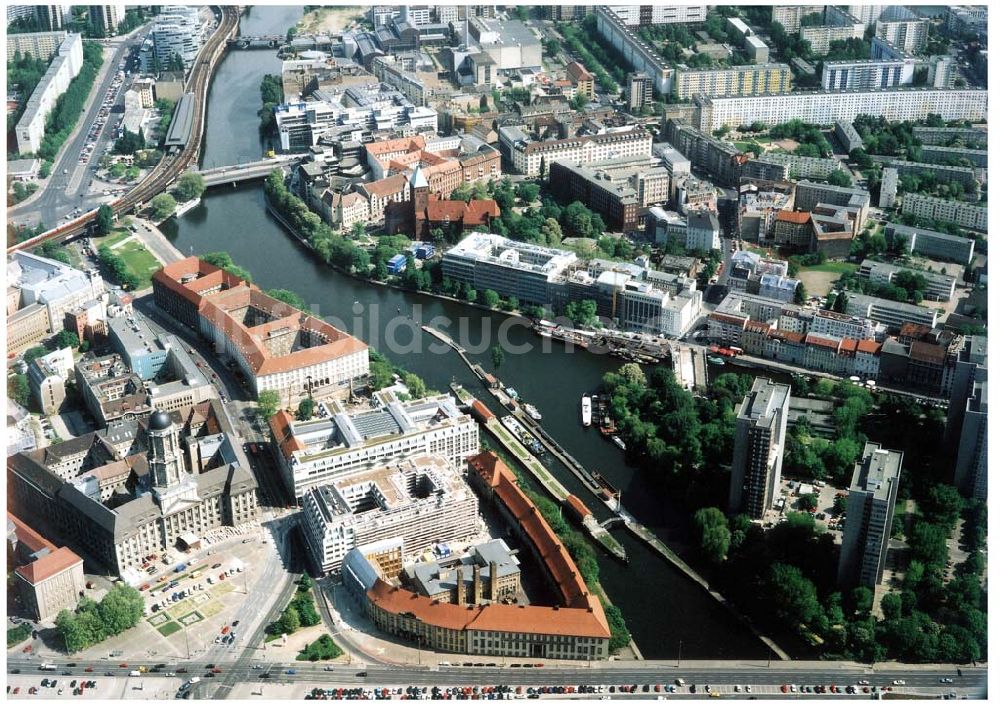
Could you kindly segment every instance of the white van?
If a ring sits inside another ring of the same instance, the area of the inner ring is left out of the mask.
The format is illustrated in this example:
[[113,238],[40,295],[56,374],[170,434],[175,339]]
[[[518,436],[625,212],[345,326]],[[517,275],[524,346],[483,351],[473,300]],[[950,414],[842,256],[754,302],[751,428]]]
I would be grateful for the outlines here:
[[141,676],[141,673],[137,670],[133,670],[129,672],[129,677],[137,677]]

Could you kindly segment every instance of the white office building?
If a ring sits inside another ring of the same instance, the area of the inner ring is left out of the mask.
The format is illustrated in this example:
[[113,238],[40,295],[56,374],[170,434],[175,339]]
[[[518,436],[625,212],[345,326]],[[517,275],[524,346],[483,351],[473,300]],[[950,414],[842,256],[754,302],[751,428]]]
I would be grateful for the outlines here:
[[403,556],[412,556],[441,543],[457,542],[475,537],[481,529],[477,497],[451,462],[441,456],[423,455],[400,460],[396,463],[358,471],[340,477],[329,484],[314,488],[304,494],[302,515],[306,538],[314,563],[324,573],[339,573],[344,556],[355,547],[393,538],[401,539]]
[[199,8],[194,6],[163,6],[151,32],[153,43],[153,56],[161,71],[167,71],[173,59],[179,56],[185,70],[189,70],[194,62],[199,48],[203,40],[204,28],[199,15]]
[[465,460],[479,451],[478,426],[470,416],[459,411],[450,395],[439,395],[402,403],[390,392],[376,396],[381,405],[375,409],[336,413],[327,418],[300,422],[283,410],[272,418],[270,424],[286,486],[297,499],[311,489],[331,483],[345,474],[421,454],[441,455],[456,467],[461,467]]
[[731,475],[729,504],[732,511],[742,511],[754,519],[760,519],[774,504],[781,482],[782,461],[791,390],[788,385],[774,383],[766,378],[758,377],[738,408],[734,434],[734,448]]
[[442,263],[443,276],[464,283],[477,290],[492,289],[503,297],[515,296],[522,303],[547,305],[555,299],[555,289],[560,287],[564,271],[578,260],[576,255],[569,251],[508,239],[498,235],[485,233],[471,233],[445,254]]
[[429,131],[436,132],[438,127],[438,115],[434,109],[415,105],[404,94],[388,85],[376,83],[368,86],[352,86],[340,91],[317,91],[313,93],[314,100],[278,105],[274,113],[282,150],[302,150],[315,145],[323,134],[329,131],[346,127],[370,132],[395,130],[402,130],[412,134]]

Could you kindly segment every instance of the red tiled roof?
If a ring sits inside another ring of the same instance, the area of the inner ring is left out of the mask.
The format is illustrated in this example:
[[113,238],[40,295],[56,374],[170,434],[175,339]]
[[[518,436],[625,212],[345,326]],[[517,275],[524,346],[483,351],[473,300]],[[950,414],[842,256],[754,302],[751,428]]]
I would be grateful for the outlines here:
[[12,513],[8,511],[7,517],[15,526],[16,537],[18,542],[24,544],[32,554],[46,548],[50,551],[56,550],[56,545],[51,542]]
[[807,334],[805,338],[805,343],[808,345],[814,345],[818,347],[828,348],[834,350],[839,350],[841,344],[841,340],[831,340],[823,336],[815,334]]
[[279,410],[276,414],[272,416],[269,422],[273,437],[278,444],[282,454],[286,458],[291,458],[293,453],[297,451],[305,450],[306,445],[292,433],[291,424],[294,418],[290,413],[285,410]]
[[576,82],[582,81],[594,81],[594,76],[583,65],[578,62],[572,62],[566,65],[566,69],[567,75]]
[[581,520],[592,514],[588,507],[576,496],[570,493],[565,499],[565,503],[575,514]]
[[775,218],[779,221],[803,225],[809,221],[811,214],[808,212],[798,212],[786,210],[780,210]]
[[873,340],[859,340],[857,347],[858,352],[873,354],[878,354],[881,348],[881,344]]
[[584,637],[609,638],[610,634],[603,611],[599,603],[592,597],[586,609],[575,609],[495,604],[480,606],[461,606],[421,596],[378,579],[367,594],[372,604],[392,614],[409,615],[427,625],[452,630],[474,630],[508,632],[522,632],[529,631],[544,634]]
[[78,564],[82,564],[82,559],[67,547],[61,547],[29,564],[17,568],[14,572],[33,586]]

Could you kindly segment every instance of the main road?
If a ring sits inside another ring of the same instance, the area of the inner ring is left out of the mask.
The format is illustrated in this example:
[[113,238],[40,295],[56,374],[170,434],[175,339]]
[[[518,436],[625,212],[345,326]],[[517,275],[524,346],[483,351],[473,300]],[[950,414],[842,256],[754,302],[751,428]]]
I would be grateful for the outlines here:
[[[207,94],[214,68],[226,49],[226,40],[238,30],[239,20],[238,8],[234,6],[221,6],[218,10],[222,16],[219,25],[200,50],[186,85],[186,91],[194,94],[195,103],[192,130],[187,143],[179,153],[166,155],[145,180],[135,187],[126,195],[112,204],[116,216],[141,208],[155,196],[161,193],[177,179],[198,156],[201,145],[205,122]],[[77,219],[9,248],[8,253],[20,249],[31,248],[48,240],[65,240],[84,233],[96,216],[96,211],[90,211]]]
[[[893,686],[894,692],[938,690],[944,695],[952,691],[973,696],[986,696],[987,669],[983,667],[956,668],[948,665],[890,665],[873,670],[870,665],[810,662],[775,662],[772,667],[741,662],[693,663],[677,666],[675,662],[601,662],[586,666],[566,666],[550,662],[542,668],[440,666],[328,665],[304,662],[267,662],[261,657],[248,657],[249,651],[235,661],[199,660],[168,662],[130,662],[126,667],[99,662],[88,664],[55,659],[56,673],[74,677],[126,676],[141,667],[160,670],[144,674],[147,678],[165,677],[169,672],[204,677],[197,696],[215,686],[214,697],[224,696],[236,682],[258,682],[315,683],[327,686],[378,686],[399,685],[438,686],[507,684],[524,685],[574,685],[665,684],[681,679],[701,690],[708,684],[719,690],[727,685],[778,686],[785,684],[801,686],[836,685],[843,687],[866,680],[875,688]],[[16,656],[8,661],[8,673],[36,672],[43,677],[37,661]],[[222,671],[212,679],[205,678],[209,663]],[[905,685],[892,685],[897,680],[905,681]],[[287,586],[282,597],[291,596]],[[495,657],[478,657],[482,660],[499,659]]]
[[[113,41],[110,46],[115,47],[110,57],[106,57],[101,69],[103,78],[92,88],[90,106],[78,124],[72,138],[66,142],[53,165],[50,178],[44,189],[26,202],[9,209],[8,218],[19,225],[35,225],[40,222],[54,227],[68,213],[78,206],[87,211],[99,205],[95,198],[86,199],[89,182],[87,172],[103,153],[103,148],[113,132],[112,118],[117,114],[111,114],[103,128],[97,144],[86,164],[79,164],[79,159],[88,140],[88,135],[102,107],[102,102],[117,74],[119,65],[132,49],[140,45],[145,35],[145,27],[136,30],[127,37]],[[125,89],[122,85],[119,95]]]

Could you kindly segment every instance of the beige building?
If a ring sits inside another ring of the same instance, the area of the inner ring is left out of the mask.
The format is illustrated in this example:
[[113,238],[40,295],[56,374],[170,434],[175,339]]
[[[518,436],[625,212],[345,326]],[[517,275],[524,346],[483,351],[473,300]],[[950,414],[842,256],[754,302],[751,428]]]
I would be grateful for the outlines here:
[[16,563],[24,562],[13,571],[14,586],[25,609],[35,621],[46,621],[52,619],[63,609],[73,609],[85,587],[83,560],[67,547],[57,547],[8,511],[8,541]]
[[[47,524],[119,575],[134,572],[146,556],[174,547],[181,535],[189,533],[199,535],[221,526],[233,526],[256,519],[258,513],[256,480],[242,463],[235,434],[218,402],[212,401],[181,414],[157,411],[144,421],[145,464],[128,456],[126,464],[109,470],[101,455],[96,463],[86,457],[74,477],[63,479],[50,468],[50,453],[61,445],[8,457],[9,503],[23,514],[46,519]],[[191,445],[213,442],[215,451],[209,460],[202,453],[195,465],[189,460]],[[111,500],[105,500],[107,483],[116,485]],[[122,460],[113,456],[112,465]]]
[[680,99],[689,99],[696,94],[702,94],[708,96],[750,96],[785,93],[790,92],[792,73],[788,65],[780,62],[771,64],[751,65],[722,69],[695,70],[679,67],[676,73],[674,85],[676,96]]
[[35,303],[17,311],[7,318],[7,345],[8,353],[18,355],[38,343],[52,332],[49,323],[48,313],[44,305]]

